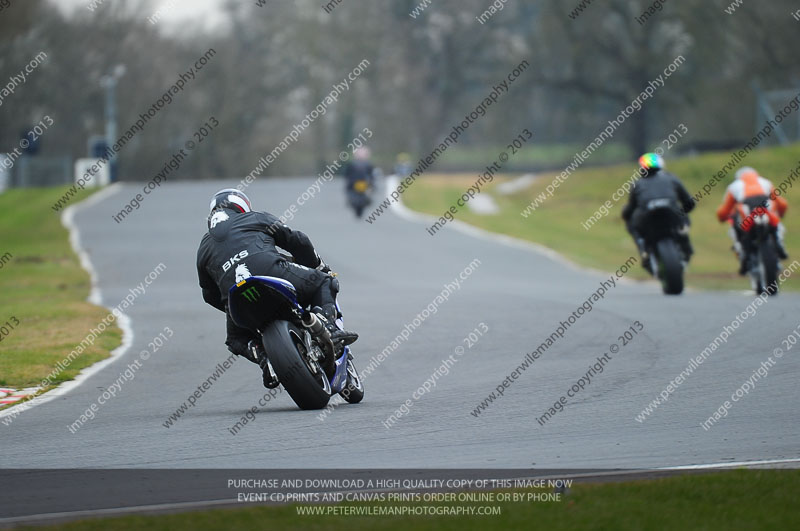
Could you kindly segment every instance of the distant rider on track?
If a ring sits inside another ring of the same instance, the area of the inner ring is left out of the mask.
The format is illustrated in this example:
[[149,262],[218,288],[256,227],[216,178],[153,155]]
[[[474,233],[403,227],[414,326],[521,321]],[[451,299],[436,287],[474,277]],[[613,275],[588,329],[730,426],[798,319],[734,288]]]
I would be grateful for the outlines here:
[[646,243],[642,235],[644,227],[642,226],[646,213],[645,208],[649,202],[654,200],[669,199],[683,223],[677,230],[676,237],[687,262],[693,254],[693,250],[689,237],[689,219],[687,214],[695,207],[694,201],[679,179],[674,175],[664,170],[664,161],[660,155],[653,153],[649,153],[642,156],[639,160],[641,179],[635,182],[630,194],[628,204],[624,207],[622,215],[628,231],[632,236],[642,258],[642,265],[649,270],[649,258],[646,248]]
[[717,217],[720,222],[728,221],[731,225],[729,233],[733,243],[733,248],[740,260],[739,275],[745,275],[747,271],[747,254],[744,250],[742,242],[745,235],[752,226],[753,214],[762,212],[768,216],[771,226],[775,231],[778,255],[781,260],[788,258],[783,242],[785,228],[780,221],[788,207],[787,201],[782,197],[776,194],[772,182],[760,176],[756,170],[750,167],[744,167],[737,171],[734,182],[728,186],[722,203],[717,212]]
[[347,164],[344,170],[344,174],[346,181],[346,192],[349,205],[354,209],[356,217],[361,218],[363,212],[371,202],[370,195],[375,185],[375,176],[376,170],[371,161],[371,152],[369,148],[363,146],[358,148],[354,151],[353,160]]

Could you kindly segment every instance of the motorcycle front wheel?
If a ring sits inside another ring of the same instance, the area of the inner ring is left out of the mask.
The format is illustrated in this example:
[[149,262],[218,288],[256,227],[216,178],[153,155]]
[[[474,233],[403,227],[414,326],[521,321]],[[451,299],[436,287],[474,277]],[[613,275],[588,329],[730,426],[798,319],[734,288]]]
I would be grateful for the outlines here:
[[360,402],[363,400],[365,391],[362,380],[354,364],[352,355],[348,352],[347,367],[347,382],[345,387],[340,394],[344,400],[351,404],[355,404]]

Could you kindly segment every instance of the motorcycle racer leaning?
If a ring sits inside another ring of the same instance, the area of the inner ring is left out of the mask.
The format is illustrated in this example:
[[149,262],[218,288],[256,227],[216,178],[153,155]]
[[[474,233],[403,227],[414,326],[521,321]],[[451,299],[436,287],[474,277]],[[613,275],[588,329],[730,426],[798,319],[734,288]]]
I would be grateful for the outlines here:
[[689,227],[689,219],[687,214],[696,206],[694,201],[679,179],[674,175],[664,170],[664,161],[660,155],[653,153],[649,153],[642,156],[639,160],[641,179],[635,182],[629,197],[629,201],[623,209],[622,215],[629,233],[633,238],[642,257],[642,264],[647,270],[649,261],[642,232],[642,224],[646,215],[646,207],[650,201],[669,198],[675,210],[683,221],[682,226],[678,228],[676,237],[687,262],[692,255],[693,249],[688,235]]
[[[310,305],[328,330],[338,355],[344,347],[356,341],[359,335],[342,330],[335,323],[340,316],[336,304],[336,296],[339,290],[338,280],[329,274],[330,269],[320,258],[310,240],[304,233],[292,230],[271,213],[252,211],[250,200],[240,190],[225,189],[216,193],[211,200],[207,232],[202,238],[197,255],[197,271],[204,301],[227,315],[227,335],[226,344],[231,352],[258,364],[262,368],[265,387],[273,388],[276,383],[272,379],[260,337],[248,330],[238,327],[232,320],[227,307],[228,292],[235,284],[255,275],[277,277],[291,282],[296,290],[298,302],[304,306]],[[276,246],[291,253],[296,263],[292,263],[279,253]]]
[[784,198],[776,194],[770,181],[760,176],[756,170],[750,167],[743,167],[736,173],[734,182],[728,186],[722,203],[717,211],[717,217],[720,222],[730,221],[731,225],[729,233],[733,243],[733,247],[739,258],[740,264],[739,275],[745,275],[747,268],[746,254],[742,244],[742,239],[753,225],[753,214],[764,212],[769,219],[771,227],[775,230],[778,255],[780,259],[788,258],[783,242],[785,228],[780,221],[787,209],[788,203]]

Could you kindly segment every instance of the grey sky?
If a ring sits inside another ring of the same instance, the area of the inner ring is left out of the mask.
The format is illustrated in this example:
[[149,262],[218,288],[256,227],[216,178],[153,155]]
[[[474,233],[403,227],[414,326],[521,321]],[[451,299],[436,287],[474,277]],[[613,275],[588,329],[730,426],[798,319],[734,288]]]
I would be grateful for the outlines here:
[[[204,27],[216,27],[222,20],[220,12],[225,0],[149,0],[152,7],[142,12],[142,17],[145,21],[161,8],[163,14],[157,23],[167,32],[178,31],[188,22],[198,23]],[[83,11],[89,12],[87,6],[93,2],[97,4],[108,2],[122,2],[127,0],[49,0],[65,12],[79,14]]]

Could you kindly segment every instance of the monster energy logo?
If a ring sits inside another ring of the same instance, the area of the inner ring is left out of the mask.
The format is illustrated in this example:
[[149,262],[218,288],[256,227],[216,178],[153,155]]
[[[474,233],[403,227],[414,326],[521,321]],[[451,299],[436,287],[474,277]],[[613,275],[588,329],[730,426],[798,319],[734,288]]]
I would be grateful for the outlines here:
[[246,290],[242,293],[245,298],[250,302],[254,302],[260,298],[260,293],[256,287],[252,286]]

